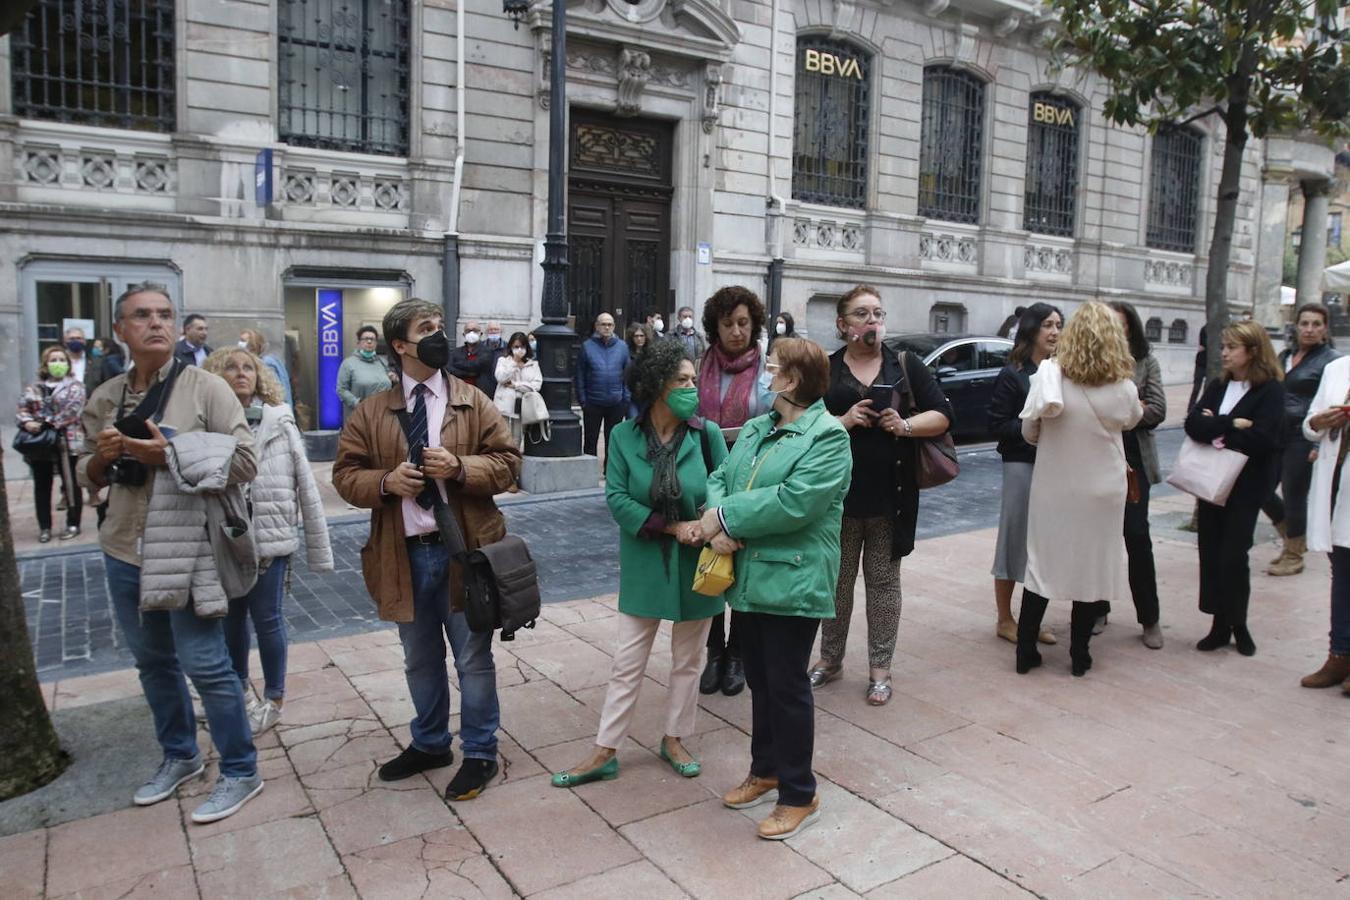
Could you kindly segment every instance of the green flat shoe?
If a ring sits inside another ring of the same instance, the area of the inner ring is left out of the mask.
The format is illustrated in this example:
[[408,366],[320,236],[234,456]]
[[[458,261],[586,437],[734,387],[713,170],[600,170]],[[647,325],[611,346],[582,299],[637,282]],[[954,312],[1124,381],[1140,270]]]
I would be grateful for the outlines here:
[[619,767],[617,756],[614,756],[598,767],[579,774],[572,774],[568,772],[560,772],[553,775],[551,781],[553,786],[561,788],[569,788],[599,780],[612,780],[618,777]]
[[667,752],[663,741],[660,747],[660,755],[672,768],[675,772],[683,777],[690,778],[698,776],[701,772],[701,765],[696,759],[686,763],[679,763],[673,760]]

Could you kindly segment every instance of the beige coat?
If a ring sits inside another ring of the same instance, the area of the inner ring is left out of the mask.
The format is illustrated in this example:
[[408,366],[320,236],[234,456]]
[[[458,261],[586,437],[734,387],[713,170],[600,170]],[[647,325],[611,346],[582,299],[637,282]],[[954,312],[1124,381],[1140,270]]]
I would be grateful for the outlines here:
[[1129,601],[1126,554],[1121,533],[1126,495],[1126,465],[1121,434],[1138,423],[1143,413],[1134,381],[1127,379],[1107,385],[1086,388],[1064,378],[1057,362],[1048,359],[1032,377],[1028,399],[1021,414],[1024,437],[1038,448],[1029,504],[1026,589],[1056,601]]

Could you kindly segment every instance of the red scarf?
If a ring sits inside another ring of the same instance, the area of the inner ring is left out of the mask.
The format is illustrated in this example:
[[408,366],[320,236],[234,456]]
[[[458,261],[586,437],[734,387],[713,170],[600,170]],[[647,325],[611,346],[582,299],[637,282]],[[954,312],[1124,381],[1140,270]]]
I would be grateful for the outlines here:
[[[755,388],[760,354],[758,345],[752,342],[750,347],[737,356],[729,356],[720,344],[713,345],[704,356],[699,374],[699,415],[725,428],[741,427],[749,417],[750,399]],[[723,397],[721,389],[721,380],[724,372],[734,375]]]

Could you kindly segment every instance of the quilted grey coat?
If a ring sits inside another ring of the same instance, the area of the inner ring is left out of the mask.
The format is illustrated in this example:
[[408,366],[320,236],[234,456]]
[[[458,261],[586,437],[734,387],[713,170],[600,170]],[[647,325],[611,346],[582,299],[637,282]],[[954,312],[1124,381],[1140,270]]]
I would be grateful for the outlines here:
[[228,611],[227,586],[251,584],[256,577],[257,557],[250,528],[225,538],[223,526],[227,519],[248,525],[242,486],[228,484],[230,466],[237,444],[235,436],[210,432],[192,432],[176,435],[165,450],[167,470],[154,479],[143,535],[139,609],[143,612],[183,609],[191,596],[196,614],[204,618],[223,617]]
[[312,571],[332,571],[334,564],[322,499],[303,447],[303,441],[289,406],[265,406],[255,439],[255,449],[259,459],[257,475],[252,485],[253,522],[260,558],[268,559],[289,556],[299,548],[298,525],[303,521],[308,565]]

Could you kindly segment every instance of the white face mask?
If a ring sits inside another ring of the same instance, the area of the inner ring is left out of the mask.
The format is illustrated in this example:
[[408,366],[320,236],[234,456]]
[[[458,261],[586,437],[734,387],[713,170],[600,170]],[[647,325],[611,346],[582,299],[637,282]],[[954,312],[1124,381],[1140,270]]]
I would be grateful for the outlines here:
[[464,338],[465,343],[471,345],[479,343],[480,336],[477,331],[470,331],[465,333]]
[[784,335],[787,331],[787,327],[785,323],[780,321],[776,323],[775,330],[777,335]]
[[694,325],[694,318],[687,316],[682,318],[680,323],[683,328],[687,330],[692,330]]
[[657,319],[653,322],[652,326],[655,332],[660,333],[664,332],[664,323],[662,319]]
[[526,348],[518,346],[512,349],[512,352],[514,357],[518,359],[523,359],[526,354]]
[[241,340],[237,342],[238,348],[242,350],[248,350],[248,341]]

